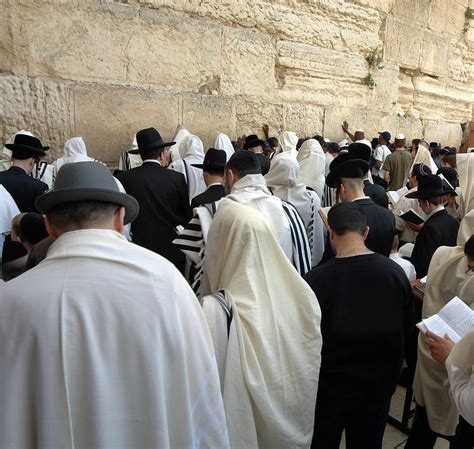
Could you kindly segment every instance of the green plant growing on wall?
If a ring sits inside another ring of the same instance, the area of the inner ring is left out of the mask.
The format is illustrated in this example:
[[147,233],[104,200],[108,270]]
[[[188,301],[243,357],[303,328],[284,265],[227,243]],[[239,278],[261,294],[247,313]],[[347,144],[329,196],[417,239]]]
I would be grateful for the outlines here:
[[463,30],[464,34],[465,33],[469,31],[470,20],[474,19],[474,8],[472,8],[468,7],[465,12],[465,22]]
[[374,71],[375,71],[380,69],[384,67],[381,65],[382,61],[381,49],[375,48],[367,54],[366,59],[369,68],[368,73],[365,77],[361,80],[364,85],[368,86],[369,89],[374,89],[376,83],[373,75]]

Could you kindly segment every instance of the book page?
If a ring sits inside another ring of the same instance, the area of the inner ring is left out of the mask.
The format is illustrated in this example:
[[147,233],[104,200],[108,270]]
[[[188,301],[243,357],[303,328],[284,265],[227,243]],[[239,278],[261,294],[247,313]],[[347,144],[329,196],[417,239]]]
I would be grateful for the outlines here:
[[474,324],[474,313],[459,297],[455,297],[444,306],[438,313],[439,316],[461,337],[468,333],[472,328]]
[[396,193],[400,196],[401,196],[407,192],[408,192],[408,188],[405,186],[403,186],[403,187],[396,191]]
[[[422,320],[422,323],[426,329],[439,336],[443,338],[446,333],[455,344],[462,338],[438,315],[433,315],[432,317]],[[424,329],[419,325],[417,325],[422,331]]]
[[389,199],[393,206],[394,205],[398,202],[398,201],[400,197],[397,191],[389,191],[388,190],[387,195]]

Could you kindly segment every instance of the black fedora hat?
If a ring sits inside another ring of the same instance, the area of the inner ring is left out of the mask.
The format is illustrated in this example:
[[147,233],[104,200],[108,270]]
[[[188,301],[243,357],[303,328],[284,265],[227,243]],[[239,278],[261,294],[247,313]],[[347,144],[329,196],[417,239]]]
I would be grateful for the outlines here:
[[138,151],[147,151],[166,147],[174,145],[177,142],[164,142],[159,132],[155,128],[151,127],[152,128],[143,129],[137,132],[136,136],[138,148]]
[[427,199],[445,195],[453,192],[451,190],[444,186],[441,177],[431,174],[427,174],[429,175],[421,176],[418,180],[418,186],[417,191],[406,194],[406,198],[415,199]]
[[250,135],[245,138],[244,149],[246,150],[259,146],[263,146],[263,141],[260,139],[259,139],[257,135],[252,135],[254,134]]
[[362,143],[351,143],[348,148],[348,152],[354,156],[354,158],[359,159],[365,160],[368,164],[367,170],[364,174],[368,173],[368,170],[374,167],[376,163],[375,159],[372,156],[372,152],[371,148],[367,145]]
[[225,166],[227,161],[227,155],[225,151],[213,148],[209,148],[205,155],[204,159],[203,164],[190,164],[194,167],[199,168],[205,170],[209,170],[224,171]]
[[44,156],[49,148],[42,146],[41,142],[38,138],[24,134],[17,134],[14,139],[14,144],[5,144],[5,147],[13,152],[17,151],[21,151],[26,153],[30,153],[32,156],[36,155],[40,156]]
[[332,161],[329,167],[330,171],[326,178],[326,184],[332,188],[337,188],[337,180],[340,178],[363,178],[368,171],[368,164],[365,160],[357,158],[352,154],[348,152],[348,153],[341,154]]
[[130,195],[120,192],[117,182],[105,165],[97,162],[89,161],[66,164],[63,165],[58,172],[55,183],[54,189],[49,191],[38,197],[35,201],[35,206],[41,213],[46,214],[55,207],[61,204],[79,201],[101,201],[119,205],[125,207],[125,216],[124,223],[127,224],[134,220],[138,214],[139,210],[139,206],[137,200]]

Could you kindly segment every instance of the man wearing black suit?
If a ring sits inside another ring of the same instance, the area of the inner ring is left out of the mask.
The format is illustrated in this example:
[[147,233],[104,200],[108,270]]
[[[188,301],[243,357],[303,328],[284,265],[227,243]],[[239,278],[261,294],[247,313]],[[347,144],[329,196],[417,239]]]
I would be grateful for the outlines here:
[[[394,237],[396,232],[394,215],[388,210],[378,205],[364,193],[364,187],[363,178],[368,169],[368,165],[366,161],[361,159],[356,159],[354,155],[350,153],[345,153],[337,157],[330,165],[330,172],[326,179],[326,183],[329,187],[337,189],[339,200],[346,202],[355,202],[361,206],[367,221],[369,232],[364,244],[371,250],[382,255],[389,256]],[[334,253],[329,243],[327,243],[320,265],[334,257]]]
[[223,185],[224,170],[226,162],[226,151],[210,148],[206,153],[203,164],[191,164],[195,167],[203,169],[203,175],[207,190],[192,199],[191,206],[193,208],[206,205],[211,205],[210,207],[214,209],[213,212],[215,212],[215,203],[225,196],[225,189]]
[[244,149],[251,152],[255,154],[259,160],[260,165],[261,169],[263,175],[267,174],[270,168],[270,159],[264,154],[263,150],[263,146],[264,142],[259,139],[257,135],[250,135],[245,138]]
[[5,147],[12,151],[12,166],[7,170],[0,173],[0,182],[13,198],[21,212],[38,212],[34,204],[36,198],[48,190],[48,185],[43,182],[33,178],[30,175],[36,162],[39,161],[40,157],[46,155],[45,151],[49,147],[43,147],[39,139],[32,136],[21,134],[16,134],[13,144],[6,144]]
[[367,172],[364,173],[364,194],[369,197],[377,204],[385,208],[388,208],[388,198],[385,189],[380,185],[371,183],[368,179],[368,173],[371,166],[371,161],[376,162],[372,157],[372,153],[371,149],[365,144],[358,142],[350,144],[348,150],[355,158],[365,160],[368,164]]
[[416,269],[417,279],[426,276],[431,259],[437,248],[441,246],[456,246],[457,237],[459,226],[458,222],[452,216],[448,214],[443,204],[444,195],[454,193],[445,189],[441,178],[435,175],[426,175],[419,178],[417,191],[406,195],[407,198],[414,198],[418,199],[419,204],[424,213],[428,216],[419,233],[412,252],[411,260]]
[[164,142],[156,129],[150,128],[137,132],[137,145],[144,163],[140,166],[117,175],[127,193],[135,197],[139,203],[140,211],[136,219],[131,225],[132,241],[137,244],[157,253],[168,259],[183,273],[185,266],[185,255],[171,243],[177,236],[176,227],[180,225],[185,226],[192,217],[192,210],[189,206],[189,201],[185,177],[181,174],[166,168],[169,152],[167,148],[175,142]]

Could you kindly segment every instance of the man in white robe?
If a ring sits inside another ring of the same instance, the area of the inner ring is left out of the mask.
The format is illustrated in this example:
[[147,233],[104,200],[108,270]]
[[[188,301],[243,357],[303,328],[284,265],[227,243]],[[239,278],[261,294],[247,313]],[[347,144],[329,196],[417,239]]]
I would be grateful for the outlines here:
[[325,181],[326,158],[323,150],[319,142],[315,139],[309,139],[303,143],[296,158],[300,167],[300,182],[315,191],[319,198],[322,199],[324,191]]
[[[297,160],[285,153],[277,154],[273,159],[270,170],[265,176],[266,183],[272,194],[293,205],[297,210],[305,225],[312,256],[311,265],[313,267],[317,265],[321,259],[324,251],[325,240],[325,231],[323,222],[319,214],[321,206],[321,202],[319,197],[314,190],[309,188],[302,181],[300,166]],[[308,141],[301,147],[300,154],[303,150],[303,147]],[[316,140],[310,139],[318,144]]]
[[[432,448],[438,436],[450,437],[454,435],[456,426],[458,422],[458,412],[450,399],[447,383],[447,375],[445,367],[438,364],[432,357],[424,336],[421,332],[418,339],[418,357],[413,387],[417,405],[414,424],[405,449],[417,449]],[[474,307],[474,276],[470,276],[466,269],[466,257],[464,253],[464,245],[467,240],[474,232],[474,209],[464,217],[459,230],[457,246],[453,247],[442,246],[437,249],[432,258],[429,267],[425,294],[423,303],[422,318],[427,318],[435,314],[456,295],[473,309]]]
[[216,362],[209,330],[195,296],[175,267],[161,256],[126,241],[120,234],[124,225],[138,215],[138,203],[133,197],[121,193],[106,167],[94,161],[66,165],[59,171],[54,190],[38,198],[37,207],[45,214],[48,231],[56,239],[44,261],[18,278],[0,287],[0,447],[16,449],[36,448],[40,449],[225,448],[229,446]]
[[211,290],[215,295],[204,297],[203,308],[209,323],[218,361],[231,447],[237,449],[308,449],[311,443],[322,343],[320,330],[321,314],[315,295],[292,266],[281,249],[272,227],[262,214],[252,208],[224,198],[208,233],[213,236],[208,242],[205,264],[208,269]]

